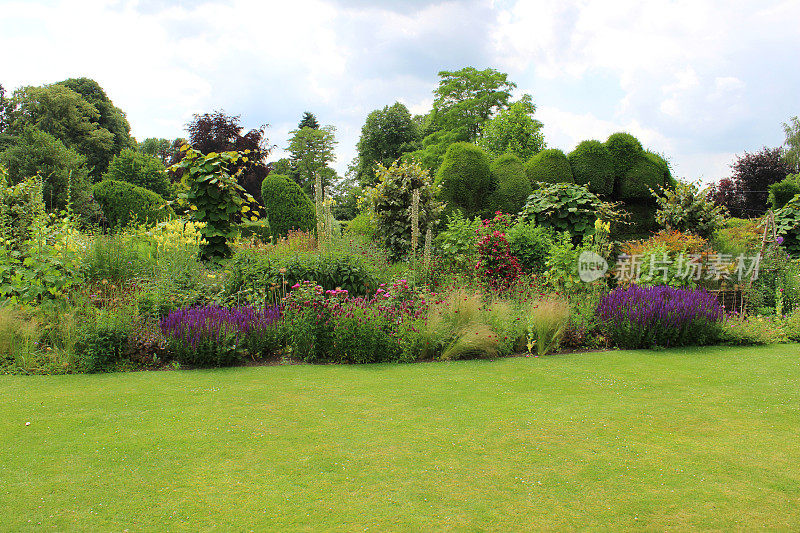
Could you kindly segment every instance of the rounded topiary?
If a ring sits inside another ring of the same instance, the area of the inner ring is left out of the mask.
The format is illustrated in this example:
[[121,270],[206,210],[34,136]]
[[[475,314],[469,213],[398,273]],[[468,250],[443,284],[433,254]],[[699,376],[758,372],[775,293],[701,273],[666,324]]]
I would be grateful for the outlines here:
[[270,174],[263,180],[261,190],[263,202],[273,235],[278,236],[284,236],[291,230],[309,231],[315,227],[316,219],[314,205],[308,196],[297,183],[287,176]]
[[123,181],[110,180],[106,179],[94,185],[93,190],[93,196],[100,206],[110,227],[124,227],[134,222],[141,223],[153,223],[162,221],[170,217],[174,214],[164,198],[154,192]]
[[633,166],[638,161],[639,157],[643,152],[643,148],[639,140],[631,134],[623,132],[618,132],[609,136],[605,144],[612,158],[613,172],[616,179],[619,179],[627,173]]
[[568,156],[575,183],[586,186],[592,192],[599,195],[612,195],[614,186],[614,168],[611,154],[604,144],[596,140],[588,140],[580,143]]
[[574,183],[573,174],[568,160],[565,154],[559,149],[546,149],[533,156],[527,163],[525,167],[527,175],[533,186],[540,182],[545,183]]
[[630,169],[622,177],[618,184],[617,197],[623,201],[637,199],[647,199],[652,198],[651,189],[655,189],[659,186],[668,186],[671,178],[668,165],[659,155],[648,152],[643,152],[638,155]]
[[532,191],[531,185],[526,174],[522,161],[514,154],[509,153],[500,156],[491,164],[491,171],[497,183],[497,188],[490,197],[489,202],[490,210],[506,213],[516,214],[521,210]]
[[484,211],[487,199],[496,189],[496,182],[491,172],[489,159],[484,150],[473,144],[465,142],[457,142],[450,145],[445,153],[443,161],[436,175],[434,187],[438,188],[441,199],[448,203],[450,208],[461,208],[466,216],[471,217]]

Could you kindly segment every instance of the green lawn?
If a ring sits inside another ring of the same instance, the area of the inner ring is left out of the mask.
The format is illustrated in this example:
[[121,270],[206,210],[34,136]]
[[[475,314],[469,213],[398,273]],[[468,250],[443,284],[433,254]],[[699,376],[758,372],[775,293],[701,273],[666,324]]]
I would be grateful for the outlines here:
[[246,529],[371,531],[580,529],[800,529],[800,344],[758,348],[722,348],[642,352],[614,352],[468,362],[362,366],[293,366],[242,368],[213,371],[150,372],[44,377],[0,376],[0,505],[3,530],[49,529],[110,531]]

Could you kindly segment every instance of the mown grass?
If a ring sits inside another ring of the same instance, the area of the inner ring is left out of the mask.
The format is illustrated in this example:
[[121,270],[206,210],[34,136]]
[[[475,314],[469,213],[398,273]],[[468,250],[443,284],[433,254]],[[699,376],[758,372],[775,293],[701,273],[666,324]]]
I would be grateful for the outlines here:
[[138,531],[208,530],[355,531],[596,529],[694,530],[707,529],[799,529],[800,524],[800,348],[797,344],[745,349],[719,348],[645,352],[613,352],[465,362],[404,365],[259,367],[209,371],[157,372],[59,376],[0,376],[0,505],[3,531],[31,529]]

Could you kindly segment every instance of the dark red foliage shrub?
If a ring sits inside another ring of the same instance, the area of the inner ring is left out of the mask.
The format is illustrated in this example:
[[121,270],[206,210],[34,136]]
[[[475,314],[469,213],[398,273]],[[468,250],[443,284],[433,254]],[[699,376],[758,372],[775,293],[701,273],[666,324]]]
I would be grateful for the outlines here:
[[475,265],[479,275],[490,287],[498,289],[508,287],[519,279],[522,269],[516,257],[511,252],[505,233],[496,230],[480,239],[478,246],[479,262]]

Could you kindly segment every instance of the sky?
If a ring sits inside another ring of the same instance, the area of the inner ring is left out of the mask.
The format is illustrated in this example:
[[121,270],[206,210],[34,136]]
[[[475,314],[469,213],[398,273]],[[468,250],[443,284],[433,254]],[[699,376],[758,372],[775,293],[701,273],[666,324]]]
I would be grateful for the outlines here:
[[711,182],[727,176],[737,155],[784,143],[782,124],[800,113],[800,1],[734,0],[581,0],[467,0],[463,1],[319,0],[199,0],[0,0],[0,81],[7,90],[83,76],[95,79],[127,116],[135,138],[185,136],[185,126],[193,114],[220,110],[240,117],[246,129],[268,124],[267,137],[276,147],[270,159],[282,157],[289,131],[295,128],[305,110],[313,112],[321,124],[337,127],[336,169],[342,175],[355,154],[360,131],[369,112],[400,100],[415,114],[429,111],[440,71],[468,67],[499,69],[518,85],[514,98],[531,93],[548,147],[570,151],[580,140],[603,139],[615,131],[630,131],[648,148],[667,156],[678,178]]

